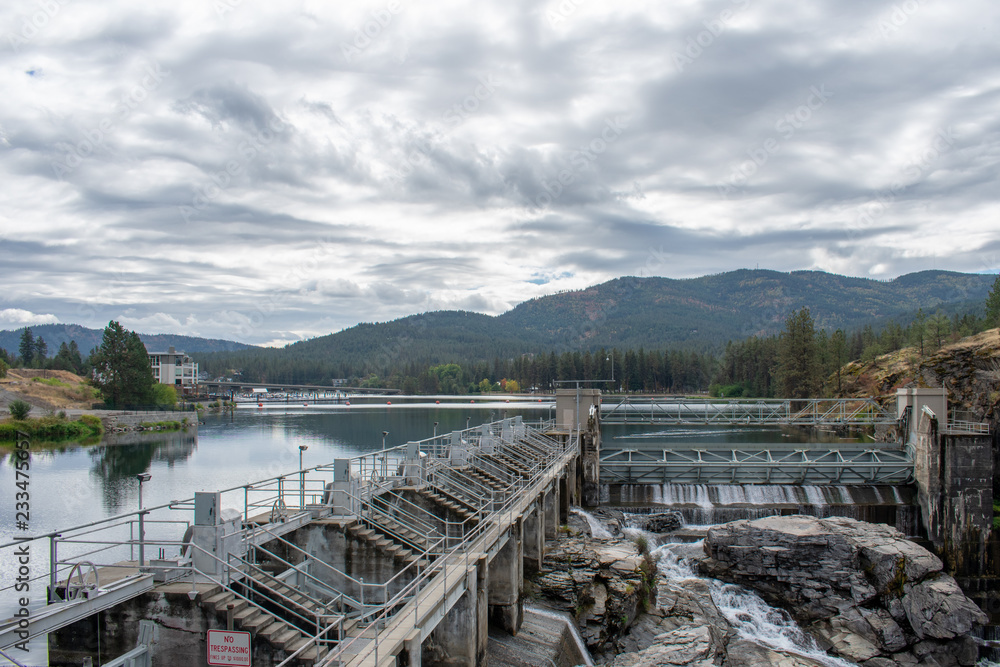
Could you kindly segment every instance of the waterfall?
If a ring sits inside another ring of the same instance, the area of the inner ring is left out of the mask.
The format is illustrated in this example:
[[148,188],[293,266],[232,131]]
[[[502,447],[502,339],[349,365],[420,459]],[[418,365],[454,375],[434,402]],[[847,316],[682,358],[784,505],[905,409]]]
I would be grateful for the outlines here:
[[[832,667],[852,667],[852,663],[827,655],[810,636],[806,635],[786,612],[769,606],[755,593],[740,586],[723,583],[713,579],[705,579],[708,583],[713,602],[741,637],[751,642],[771,649],[803,656]],[[675,554],[671,547],[677,545],[665,544],[653,550],[661,577],[672,582],[681,582],[699,577],[689,563]]]
[[718,608],[741,637],[756,644],[780,651],[799,655],[833,667],[853,667],[853,663],[827,655],[810,636],[806,635],[785,611],[769,606],[757,594],[742,587],[731,584],[724,584],[715,580],[709,580],[712,598]]
[[611,539],[613,536],[603,525],[598,519],[591,514],[579,508],[573,507],[570,511],[585,518],[590,528],[592,537],[600,539]]
[[892,525],[906,535],[920,535],[919,515],[912,488],[895,486],[796,485],[685,484],[664,483],[660,484],[607,484],[601,486],[601,505],[620,506],[623,511],[643,511],[650,505],[663,506],[679,512],[688,526],[700,526],[786,514],[808,514],[820,517],[842,516],[870,522]]

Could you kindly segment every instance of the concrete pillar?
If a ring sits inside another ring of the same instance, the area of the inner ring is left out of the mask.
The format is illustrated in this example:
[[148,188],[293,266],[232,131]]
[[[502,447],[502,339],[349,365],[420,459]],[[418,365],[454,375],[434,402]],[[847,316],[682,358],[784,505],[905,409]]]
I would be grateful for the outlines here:
[[562,525],[568,524],[569,516],[569,478],[566,473],[558,480],[559,512],[559,523]]
[[961,575],[974,576],[987,574],[987,555],[993,517],[993,461],[992,440],[990,435],[950,431],[945,421],[921,409],[914,441],[914,471],[922,520],[928,536],[949,570]]
[[897,419],[903,419],[908,407],[910,411],[908,433],[901,436],[907,443],[912,442],[918,437],[918,427],[925,407],[931,411],[941,425],[947,424],[948,418],[948,411],[947,390],[943,388],[926,388],[915,387],[897,389]]
[[544,532],[545,540],[555,540],[558,534],[559,518],[559,496],[557,486],[554,484],[546,490],[544,497]]
[[581,504],[580,493],[578,462],[579,458],[575,457],[569,462],[566,469],[566,479],[568,490],[568,497],[566,511],[568,511],[568,507],[573,505],[578,506]]
[[516,522],[511,526],[508,541],[494,558],[489,567],[488,593],[489,615],[490,622],[514,636],[520,628],[523,618],[523,603],[521,593],[523,578],[523,520],[519,517]]
[[429,636],[422,650],[428,655],[420,657],[422,662],[425,658],[429,664],[462,667],[476,667],[484,664],[485,656],[487,623],[480,623],[481,614],[479,609],[480,595],[480,567],[474,567],[468,574],[465,591]]
[[540,500],[536,500],[525,512],[523,526],[523,549],[524,571],[531,573],[539,571],[542,567],[544,552],[544,543],[545,533],[544,518]]
[[396,661],[404,663],[408,667],[421,667],[422,661],[422,649],[419,631],[417,629],[415,637],[408,638],[404,643],[403,652],[403,659]]
[[582,486],[582,502],[584,507],[597,507],[600,502],[600,433],[599,425],[592,431],[585,431],[581,436]]
[[488,663],[486,654],[488,646],[489,606],[488,592],[489,582],[489,565],[488,560],[485,556],[477,562],[477,584],[476,588],[477,600],[477,627],[477,639],[476,654],[477,660],[475,664],[485,667]]
[[556,428],[573,436],[579,435],[582,472],[582,505],[587,506],[598,506],[600,498],[600,390],[576,388],[556,390]]

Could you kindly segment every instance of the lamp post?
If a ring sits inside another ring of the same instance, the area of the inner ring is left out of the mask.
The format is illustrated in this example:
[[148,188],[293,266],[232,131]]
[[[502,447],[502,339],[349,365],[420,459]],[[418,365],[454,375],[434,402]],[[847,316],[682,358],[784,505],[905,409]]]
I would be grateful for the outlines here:
[[303,453],[308,449],[308,445],[299,445],[299,451],[300,485],[300,510],[305,509],[304,495],[305,497],[304,489],[305,479],[305,475],[303,467]]
[[142,486],[144,482],[148,482],[151,478],[151,473],[141,473],[136,475],[139,485],[138,497],[139,499],[139,514],[138,518],[139,524],[139,562],[140,568],[144,566],[144,518],[142,494]]
[[386,438],[389,433],[388,431],[382,431],[382,473],[383,479],[386,475],[386,467],[387,469],[386,460],[386,456],[385,452],[386,446]]
[[436,421],[434,422],[433,423],[433,437],[436,437],[437,433],[437,428],[440,422]]
[[467,416],[466,421],[466,430],[468,430],[470,421],[471,420],[471,416]]
[[612,392],[614,389],[614,355],[612,351],[612,354],[607,357],[605,361],[610,360],[611,364],[611,372]]

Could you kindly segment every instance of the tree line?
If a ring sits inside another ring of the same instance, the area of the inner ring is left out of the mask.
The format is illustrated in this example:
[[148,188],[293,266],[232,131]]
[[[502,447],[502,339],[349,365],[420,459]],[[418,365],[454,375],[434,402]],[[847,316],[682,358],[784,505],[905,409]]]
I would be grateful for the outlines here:
[[843,387],[842,368],[851,361],[871,362],[878,356],[911,346],[919,357],[932,353],[946,344],[1000,325],[1000,276],[986,301],[986,314],[984,318],[974,313],[956,314],[950,318],[938,311],[928,316],[921,308],[912,320],[905,324],[890,322],[877,331],[870,324],[855,332],[817,330],[809,309],[805,308],[787,318],[782,334],[770,337],[754,337],[738,342],[730,342],[723,353],[710,391],[713,395],[731,397],[775,397],[801,398],[838,395]]

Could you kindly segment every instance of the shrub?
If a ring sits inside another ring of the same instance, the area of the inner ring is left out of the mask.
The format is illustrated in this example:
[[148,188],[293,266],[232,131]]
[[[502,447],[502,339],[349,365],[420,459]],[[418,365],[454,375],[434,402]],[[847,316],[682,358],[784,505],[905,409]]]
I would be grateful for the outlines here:
[[15,400],[9,404],[8,408],[13,419],[18,420],[24,420],[31,411],[33,406],[25,401],[21,400]]
[[159,405],[176,406],[178,398],[175,387],[171,385],[157,383],[153,387],[153,402]]
[[98,429],[103,430],[103,425],[99,417],[93,415],[85,414],[80,416],[79,421],[80,421],[92,429]]

